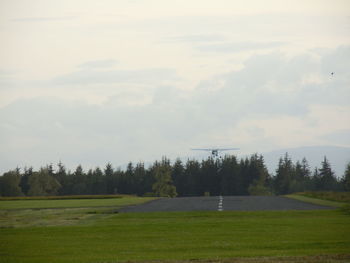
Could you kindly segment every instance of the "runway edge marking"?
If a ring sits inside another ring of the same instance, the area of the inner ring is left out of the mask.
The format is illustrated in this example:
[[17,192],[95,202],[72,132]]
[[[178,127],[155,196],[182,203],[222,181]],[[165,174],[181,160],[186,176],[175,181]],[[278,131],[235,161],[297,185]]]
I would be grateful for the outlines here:
[[218,210],[219,211],[223,211],[223,197],[220,195],[219,199]]

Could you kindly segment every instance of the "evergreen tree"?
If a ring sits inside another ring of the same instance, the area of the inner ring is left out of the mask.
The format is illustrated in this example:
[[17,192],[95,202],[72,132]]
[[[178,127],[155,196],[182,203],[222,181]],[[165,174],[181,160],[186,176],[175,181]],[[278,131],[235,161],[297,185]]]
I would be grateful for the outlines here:
[[303,181],[303,189],[302,191],[308,190],[312,190],[313,188],[311,174],[310,166],[309,166],[308,162],[305,157],[302,159],[301,166],[301,176],[300,176]]
[[268,187],[269,174],[265,165],[264,160],[262,155],[258,156],[259,155],[255,154],[251,156],[250,161],[249,173],[250,175],[250,183],[248,187],[248,193],[251,195],[269,195],[270,193]]
[[198,196],[203,195],[203,191],[201,185],[201,168],[199,162],[195,160],[187,160],[185,167],[185,177],[187,182],[186,185],[186,195],[194,196]]
[[92,175],[93,179],[94,193],[92,194],[106,194],[106,183],[104,175],[102,171],[99,167],[96,167],[93,171]]
[[32,175],[33,171],[33,169],[32,167],[26,168],[25,166],[24,171],[24,173],[21,178],[20,186],[22,191],[24,195],[28,195],[28,192],[30,187],[29,183],[29,179]]
[[186,184],[187,182],[185,174],[185,169],[180,159],[177,159],[174,164],[172,170],[172,172],[171,176],[177,191],[179,196],[183,196],[186,195]]
[[280,158],[279,161],[278,167],[276,171],[276,175],[274,179],[274,187],[275,193],[279,195],[283,194],[287,194],[292,192],[291,185],[292,180],[294,176],[295,170],[294,166],[292,162],[292,161],[288,155],[288,153],[286,153],[284,157],[285,158]]
[[338,188],[338,183],[333,171],[332,172],[331,166],[325,155],[323,162],[322,162],[321,166],[322,166],[319,170],[320,181],[319,182],[319,189],[316,190],[337,190]]
[[69,194],[69,189],[67,189],[68,185],[69,185],[69,181],[66,170],[65,166],[63,165],[61,161],[57,164],[57,168],[58,167],[56,174],[55,172],[54,178],[60,183],[61,187],[59,190],[59,193],[60,195]]
[[50,164],[46,166],[46,169],[47,171],[50,176],[54,176],[55,175],[54,172],[53,166],[54,165]]
[[106,168],[105,166],[104,174],[106,182],[106,188],[107,194],[114,194],[116,191],[116,183],[114,179],[114,173],[113,168],[111,164],[112,163],[107,163]]
[[321,188],[321,179],[319,171],[317,167],[315,167],[313,173],[311,180],[312,184],[312,190],[315,191],[320,190]]
[[122,179],[123,184],[122,184],[124,189],[122,189],[123,193],[130,194],[134,193],[133,192],[134,168],[134,167],[132,163],[133,162],[129,162],[127,166],[127,168],[124,174],[123,175],[123,181]]
[[295,171],[293,174],[292,178],[291,176],[290,188],[290,192],[294,193],[295,192],[301,192],[305,190],[304,180],[303,169],[302,164],[298,161],[297,160],[295,167],[294,166]]
[[248,188],[251,182],[249,172],[250,174],[250,162],[248,158],[245,158],[240,160],[240,165],[239,163],[240,171],[240,176],[242,180],[242,185],[241,190],[243,195],[248,195]]
[[218,174],[219,166],[218,168],[218,163],[214,158],[210,157],[207,159],[202,161],[201,165],[200,176],[200,181],[198,186],[198,190],[202,196],[205,192],[209,192],[211,196],[212,195],[220,195],[221,190],[221,186],[220,182],[221,180],[219,172]]
[[348,163],[342,180],[343,187],[345,191],[350,191],[350,163]]
[[122,193],[122,181],[124,173],[119,167],[115,172],[114,170],[113,176],[114,186],[113,193],[116,194]]
[[244,194],[243,185],[243,179],[240,173],[240,169],[239,165],[235,156],[225,156],[221,162],[219,172],[221,176],[221,191],[222,195],[242,195]]
[[74,173],[70,176],[71,180],[71,194],[75,195],[79,195],[88,194],[88,188],[86,182],[86,178],[85,174],[81,165],[78,165]]
[[140,196],[141,196],[150,190],[145,183],[146,183],[145,176],[146,176],[146,172],[144,167],[144,163],[140,162],[138,162],[134,170],[133,183],[134,187],[133,192]]

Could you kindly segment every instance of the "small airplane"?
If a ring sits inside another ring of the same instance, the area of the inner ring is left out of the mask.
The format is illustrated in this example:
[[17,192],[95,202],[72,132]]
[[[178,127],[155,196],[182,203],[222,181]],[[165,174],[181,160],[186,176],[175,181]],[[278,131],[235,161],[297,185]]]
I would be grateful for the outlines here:
[[240,149],[238,148],[195,148],[190,150],[203,151],[207,151],[211,152],[212,157],[218,157],[219,152],[223,151],[238,150]]

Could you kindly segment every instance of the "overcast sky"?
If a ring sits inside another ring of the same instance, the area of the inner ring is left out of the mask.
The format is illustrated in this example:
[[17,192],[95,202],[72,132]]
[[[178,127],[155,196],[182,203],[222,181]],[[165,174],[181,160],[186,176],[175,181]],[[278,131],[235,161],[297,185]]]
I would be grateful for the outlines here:
[[84,168],[103,166],[109,161],[116,167],[131,161],[152,161],[165,155],[171,158],[195,155],[189,148],[200,147],[240,147],[240,154],[261,153],[288,147],[327,145],[350,147],[350,4],[348,0],[306,0],[302,1],[270,0],[258,1],[208,0],[110,0],[89,1],[85,0],[30,0],[0,0],[0,172],[27,165],[37,168],[48,163],[56,164],[60,160],[71,169],[82,163]]

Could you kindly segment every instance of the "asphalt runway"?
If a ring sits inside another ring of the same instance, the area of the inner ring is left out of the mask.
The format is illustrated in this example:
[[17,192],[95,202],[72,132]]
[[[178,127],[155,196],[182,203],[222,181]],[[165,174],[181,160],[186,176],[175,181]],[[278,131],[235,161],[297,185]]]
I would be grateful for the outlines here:
[[168,198],[163,198],[139,205],[126,207],[120,210],[120,212],[154,212],[169,211],[167,212],[176,211],[252,211],[275,210],[308,210],[329,209],[333,209],[330,207],[316,205],[288,198],[275,196],[214,196],[212,197],[190,197]]

